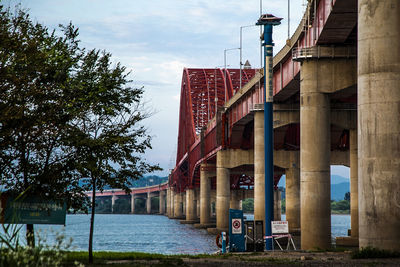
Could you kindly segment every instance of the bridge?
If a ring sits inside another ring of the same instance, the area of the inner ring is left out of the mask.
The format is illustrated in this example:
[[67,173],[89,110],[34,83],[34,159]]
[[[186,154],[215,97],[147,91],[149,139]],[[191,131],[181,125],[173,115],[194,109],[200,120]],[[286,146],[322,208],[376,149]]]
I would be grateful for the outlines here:
[[[96,198],[105,198],[103,197],[111,198],[111,211],[113,214],[116,200],[119,198],[130,198],[131,208],[131,214],[135,214],[135,207],[136,199],[146,199],[146,210],[147,214],[152,213],[151,204],[151,198],[155,197],[159,197],[159,209],[158,214],[165,214],[166,204],[166,191],[168,186],[168,182],[161,184],[143,187],[137,188],[130,188],[131,191],[128,195],[123,189],[111,189],[100,191],[96,191]],[[89,191],[85,193],[90,199],[92,196],[92,192]]]
[[[273,97],[274,182],[276,187],[282,174],[286,174],[286,216],[290,229],[301,232],[301,249],[327,248],[331,247],[330,190],[330,165],[350,166],[351,195],[351,236],[336,239],[337,244],[400,250],[400,23],[400,2],[393,0],[384,1],[356,0],[309,0],[304,16],[293,35],[273,59]],[[254,197],[254,220],[265,220],[264,150],[263,71],[253,69],[211,69],[184,68],[182,77],[176,164],[170,175],[167,192],[167,215],[171,218],[177,218],[213,233],[229,230],[228,208],[238,209],[243,198]],[[275,220],[280,218],[279,205],[275,205]],[[216,205],[215,219],[211,211],[212,202]],[[279,200],[279,191],[275,190],[274,199]],[[241,76],[244,87],[240,84]]]

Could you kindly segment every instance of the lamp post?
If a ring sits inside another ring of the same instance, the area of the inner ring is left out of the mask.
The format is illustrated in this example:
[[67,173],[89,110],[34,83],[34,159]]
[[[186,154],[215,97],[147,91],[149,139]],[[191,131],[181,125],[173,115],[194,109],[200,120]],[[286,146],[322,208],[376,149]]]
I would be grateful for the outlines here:
[[225,49],[224,52],[224,78],[225,94],[225,103],[227,100],[227,92],[226,77],[226,52],[228,51],[241,49],[239,48],[228,48],[230,49]]
[[243,49],[242,42],[242,32],[243,28],[253,27],[257,25],[248,25],[244,26],[241,26],[240,29],[240,48],[239,46],[240,52],[240,91],[242,87],[242,67],[243,66],[242,59],[242,47]]
[[[255,25],[263,25],[264,31],[263,36],[264,56],[265,60],[264,65],[264,129],[265,161],[265,236],[272,236],[271,226],[271,222],[273,219],[273,211],[274,207],[273,198],[274,183],[273,176],[273,83],[272,79],[273,71],[273,50],[272,33],[274,25],[279,25],[282,18],[275,17],[271,14],[263,14],[259,19]],[[272,250],[272,242],[266,242],[266,250]]]

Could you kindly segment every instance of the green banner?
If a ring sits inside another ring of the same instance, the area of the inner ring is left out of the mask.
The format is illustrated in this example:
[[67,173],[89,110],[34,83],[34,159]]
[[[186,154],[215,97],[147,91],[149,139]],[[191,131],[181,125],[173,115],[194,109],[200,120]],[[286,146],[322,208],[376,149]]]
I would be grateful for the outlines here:
[[51,201],[41,199],[37,197],[16,198],[5,194],[1,194],[0,211],[0,222],[8,224],[58,224],[65,225],[66,213],[66,203]]

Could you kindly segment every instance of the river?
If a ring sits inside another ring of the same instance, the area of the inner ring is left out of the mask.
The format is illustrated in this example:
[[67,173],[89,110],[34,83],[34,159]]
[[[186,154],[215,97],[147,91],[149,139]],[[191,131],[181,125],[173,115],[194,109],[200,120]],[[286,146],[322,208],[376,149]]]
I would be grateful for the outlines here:
[[[215,238],[213,235],[209,235],[206,230],[196,229],[191,225],[184,224],[180,224],[178,220],[169,219],[165,216],[155,215],[131,215],[109,214],[97,214],[95,218],[94,241],[93,246],[94,250],[101,251],[134,251],[167,254],[189,254],[212,253],[216,251]],[[87,250],[88,246],[89,228],[90,215],[67,215],[66,222],[66,226],[46,225],[36,225],[36,229],[39,230],[41,236],[45,235],[48,242],[54,242],[55,233],[61,233],[65,235],[67,239],[72,238],[72,245],[71,250]],[[347,235],[347,231],[350,227],[350,215],[332,215],[331,219],[332,225],[332,237]],[[252,219],[252,215],[247,215],[247,219]],[[284,221],[285,217],[283,214],[282,218]]]

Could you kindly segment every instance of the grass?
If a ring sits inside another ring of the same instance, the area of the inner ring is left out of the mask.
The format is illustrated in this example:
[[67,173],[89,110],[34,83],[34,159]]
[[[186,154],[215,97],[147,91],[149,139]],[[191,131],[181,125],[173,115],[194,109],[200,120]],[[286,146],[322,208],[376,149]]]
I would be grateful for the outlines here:
[[[183,261],[180,256],[170,255],[155,254],[138,252],[114,252],[101,251],[93,253],[94,263],[95,266],[99,266],[106,265],[110,262],[115,261],[134,261],[137,263],[126,263],[122,262],[118,263],[118,266],[143,266],[144,264],[148,266],[179,266],[183,265]],[[79,262],[84,264],[88,264],[88,252],[78,251],[70,251],[66,252],[66,256],[67,255],[65,264],[67,265],[75,262]]]
[[400,252],[398,252],[387,250],[369,247],[366,247],[356,251],[353,251],[351,255],[352,259],[360,259],[379,258],[399,258],[400,256]]

